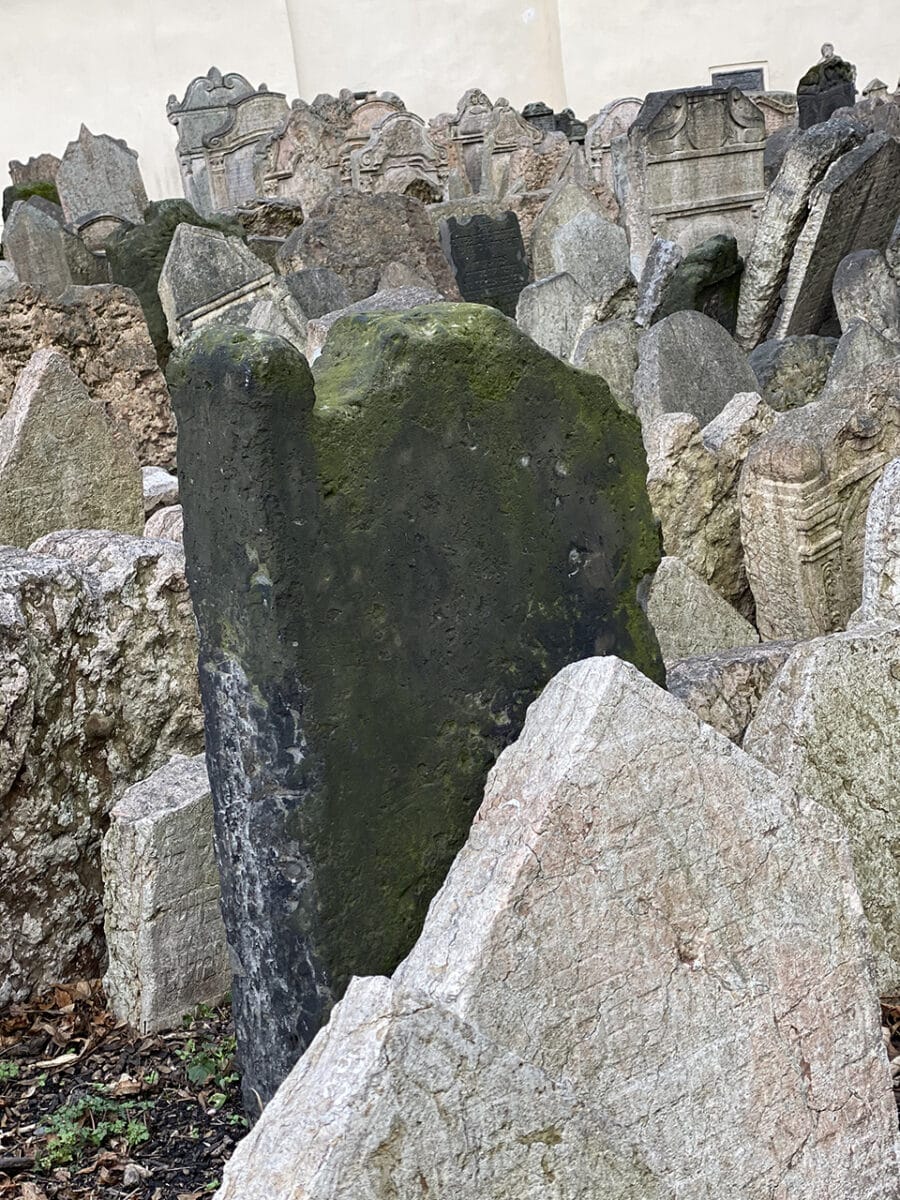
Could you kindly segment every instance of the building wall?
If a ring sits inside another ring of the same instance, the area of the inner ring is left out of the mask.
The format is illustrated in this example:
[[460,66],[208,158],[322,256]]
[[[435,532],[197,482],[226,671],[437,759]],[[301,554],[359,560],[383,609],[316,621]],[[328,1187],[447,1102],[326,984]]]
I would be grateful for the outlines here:
[[836,0],[757,0],[753,5],[724,0],[640,0],[614,4],[588,0],[332,0],[170,0],[4,0],[0,59],[5,87],[0,113],[0,164],[46,151],[60,155],[83,121],[94,132],[123,137],[138,153],[150,197],[182,194],[175,155],[176,132],[166,119],[166,100],[213,64],[293,97],[346,88],[396,91],[412,110],[426,117],[452,109],[466,87],[480,86],[494,99],[505,94],[517,107],[540,98],[558,107],[568,104],[583,118],[616,97],[709,82],[710,67],[766,63],[769,88],[791,90],[827,40],[858,66],[860,88],[876,74],[893,87],[900,71],[900,21],[891,18],[897,0],[857,5],[851,12]]

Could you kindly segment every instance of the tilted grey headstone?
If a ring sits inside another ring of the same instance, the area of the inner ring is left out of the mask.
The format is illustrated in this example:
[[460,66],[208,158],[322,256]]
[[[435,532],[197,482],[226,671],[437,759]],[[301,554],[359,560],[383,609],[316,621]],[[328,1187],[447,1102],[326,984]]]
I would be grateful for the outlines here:
[[832,289],[834,304],[842,332],[847,332],[852,325],[862,319],[881,334],[900,342],[900,285],[895,281],[884,255],[875,250],[863,249],[847,255],[840,263],[835,274]]
[[77,227],[90,217],[111,215],[136,223],[141,223],[148,199],[138,164],[138,154],[122,141],[105,134],[94,135],[82,124],[78,139],[68,144],[56,175],[56,186],[67,221]]
[[189,579],[201,637],[200,667],[226,926],[236,965],[234,1008],[248,1103],[268,1100],[354,974],[390,971],[413,943],[429,901],[468,831],[489,764],[520,728],[525,707],[559,665],[598,651],[620,652],[659,677],[658,649],[635,592],[658,561],[659,544],[646,493],[638,422],[615,405],[602,381],[555,361],[488,306],[437,304],[398,314],[361,314],[336,323],[314,380],[304,359],[281,339],[226,326],[198,331],[175,355],[168,370],[179,424],[179,470]]
[[519,327],[541,347],[563,360],[569,360],[581,335],[594,319],[595,307],[587,293],[569,273],[561,273],[532,283],[521,291],[516,311],[516,320]]
[[104,263],[93,255],[78,238],[63,227],[61,208],[37,196],[15,203],[3,227],[2,242],[5,256],[12,263],[19,281],[36,285],[55,299],[73,284],[88,284],[108,282],[108,273]]

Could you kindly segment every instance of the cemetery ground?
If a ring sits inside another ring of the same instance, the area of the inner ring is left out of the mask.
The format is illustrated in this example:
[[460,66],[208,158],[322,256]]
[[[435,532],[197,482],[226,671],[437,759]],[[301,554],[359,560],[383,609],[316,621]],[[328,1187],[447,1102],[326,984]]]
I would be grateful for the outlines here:
[[109,1013],[99,980],[54,987],[31,1001],[11,1005],[0,1013],[0,1200],[197,1200],[212,1195],[221,1179],[223,1165],[246,1130],[235,1063],[230,1009],[202,1007],[185,1016],[182,1029],[144,1037]]

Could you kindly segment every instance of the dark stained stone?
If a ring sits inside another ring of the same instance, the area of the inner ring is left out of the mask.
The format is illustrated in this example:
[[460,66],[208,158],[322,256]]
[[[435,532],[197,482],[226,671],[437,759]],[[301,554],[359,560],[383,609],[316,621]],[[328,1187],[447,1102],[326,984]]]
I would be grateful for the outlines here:
[[528,282],[529,272],[527,256],[518,220],[514,213],[507,212],[496,218],[486,215],[474,215],[461,221],[453,217],[441,221],[440,232],[442,248],[454,271],[459,292],[464,300],[493,306],[514,319],[519,295]]
[[763,342],[749,354],[749,363],[757,377],[760,394],[769,406],[778,411],[784,411],[804,405],[819,398],[827,378],[837,344],[837,338],[812,335],[801,335]]
[[856,72],[855,67],[832,52],[811,68],[800,80],[797,87],[799,125],[802,130],[825,121],[838,109],[854,105],[856,95],[855,78]]
[[234,1006],[248,1105],[268,1100],[354,975],[390,973],[412,946],[430,901],[467,834],[491,763],[521,730],[526,707],[561,666],[594,654],[616,653],[661,680],[659,650],[636,595],[661,554],[645,486],[646,464],[637,420],[614,404],[603,381],[556,361],[489,306],[439,304],[402,313],[357,315],[335,324],[314,383],[305,361],[285,340],[223,325],[196,332],[173,356],[169,371],[179,425],[179,469],[188,575],[200,632],[200,669],[226,928],[235,958]]
[[693,310],[701,312],[710,317],[732,334],[735,332],[740,284],[743,268],[743,260],[738,253],[737,241],[733,236],[722,234],[711,237],[690,251],[678,265],[664,289],[659,307],[655,312],[652,324],[678,311]]

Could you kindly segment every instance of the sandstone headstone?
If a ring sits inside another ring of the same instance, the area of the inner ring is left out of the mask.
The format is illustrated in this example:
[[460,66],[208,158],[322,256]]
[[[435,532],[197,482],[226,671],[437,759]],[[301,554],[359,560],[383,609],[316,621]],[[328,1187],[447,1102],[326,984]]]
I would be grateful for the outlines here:
[[863,906],[871,928],[878,992],[883,997],[900,997],[900,928],[896,900],[900,879],[900,798],[896,782],[896,763],[900,745],[900,625],[872,622],[797,646],[769,689],[747,731],[743,747],[800,792],[836,813],[848,833]]
[[809,215],[797,240],[784,287],[783,304],[773,331],[775,337],[819,332],[832,310],[831,287],[838,264],[849,253],[858,249],[884,250],[900,210],[900,142],[883,133],[875,133],[837,160],[810,198]]
[[406,287],[376,293],[343,309],[329,313],[307,324],[306,358],[310,364],[317,360],[325,345],[333,326],[342,318],[376,312],[401,312],[435,302],[440,302],[441,298],[434,290],[419,287]]
[[699,312],[682,310],[655,324],[640,337],[638,344],[639,363],[635,377],[635,407],[644,423],[665,412],[690,412],[704,425],[712,420],[737,393],[756,392],[756,378],[744,355],[724,328],[711,318]]
[[285,1180],[308,1200],[339,1196],[379,1196],[385,1189],[385,1144],[390,1144],[390,1188],[397,1197],[452,1195],[455,1200],[484,1200],[488,1197],[516,1196],[517,1200],[546,1200],[547,1196],[573,1197],[589,1193],[594,1200],[664,1200],[668,1195],[636,1155],[616,1148],[616,1138],[567,1083],[554,1080],[536,1066],[497,1045],[441,1004],[384,978],[354,979],[330,1020],[228,1163],[218,1200],[266,1200],[282,1195]]
[[760,641],[757,632],[727,601],[679,558],[668,556],[662,559],[648,593],[647,613],[658,639],[665,666],[684,659],[728,648],[746,646]]
[[870,494],[887,462],[900,453],[900,358],[895,363],[868,368],[862,385],[782,414],[776,426],[756,442],[747,456],[740,480],[741,534],[747,573],[756,604],[756,624],[764,639],[808,638],[844,628],[860,599],[862,580],[865,521]]
[[3,227],[2,240],[4,255],[12,263],[19,281],[37,286],[50,297],[55,298],[73,284],[89,284],[103,281],[107,276],[105,265],[88,250],[81,241],[62,226],[62,210],[37,197],[15,203]]
[[7,547],[0,552],[0,654],[3,664],[0,781],[0,1006],[61,979],[89,978],[99,974],[103,956],[100,841],[111,808],[131,784],[149,775],[175,753],[196,754],[203,748],[203,722],[197,686],[197,641],[180,546],[102,531],[50,534],[27,552]]
[[472,88],[466,91],[458,102],[456,112],[449,125],[450,172],[455,169],[469,192],[478,193],[482,191],[483,142],[492,117],[493,105],[488,96],[480,90]]
[[707,87],[648,94],[628,133],[613,142],[615,181],[631,249],[633,271],[639,276],[655,235],[675,241],[687,252],[713,234],[728,233],[736,237],[740,253],[746,253],[755,229],[753,209],[764,193],[763,162],[766,126],[762,112],[737,88]]
[[105,134],[95,135],[82,123],[77,140],[69,142],[54,179],[67,222],[76,227],[97,216],[112,216],[134,223],[140,223],[147,204],[147,195],[138,165],[138,154],[122,141]]
[[101,846],[104,924],[109,960],[104,979],[105,993],[116,1016],[143,1033],[180,1027],[182,1017],[200,1004],[219,1004],[230,988],[230,969],[219,903],[219,881],[213,849],[213,810],[203,754],[190,758],[178,754],[144,780],[132,785],[111,810],[109,827]]
[[595,320],[595,308],[590,297],[571,275],[562,273],[538,281],[521,290],[516,312],[516,323],[539,346],[559,358],[568,361],[586,327]]
[[775,181],[767,191],[752,245],[746,258],[740,293],[736,337],[739,344],[748,351],[766,338],[777,312],[782,289],[788,274],[795,245],[807,218],[812,191],[832,164],[863,141],[866,131],[861,122],[834,118],[803,133],[788,149]]
[[159,467],[143,467],[141,472],[143,493],[144,513],[147,518],[160,507],[176,504],[178,500],[178,482],[176,476]]
[[525,248],[518,220],[514,213],[506,212],[499,218],[478,214],[462,220],[452,217],[441,222],[441,243],[443,251],[453,269],[459,293],[465,301],[491,305],[514,319],[519,295],[528,282],[529,270]]
[[372,294],[376,289],[381,270],[387,262],[403,262],[412,268],[423,281],[448,298],[459,297],[450,266],[443,254],[424,206],[412,197],[393,194],[367,195],[345,188],[330,195],[315,208],[305,223],[288,238],[277,260],[282,274],[310,267],[329,267],[342,278],[354,302]]
[[825,384],[838,342],[833,338],[804,335],[763,342],[749,354],[749,363],[756,376],[762,397],[770,407],[778,411],[799,407],[818,398]]
[[685,659],[667,668],[667,690],[679,699],[700,719],[740,746],[748,726],[777,673],[787,660],[797,643],[790,641],[771,641],[744,647],[732,648]]
[[654,513],[660,521],[665,552],[680,559],[748,619],[753,617],[753,601],[746,575],[740,531],[738,487],[741,468],[752,444],[774,425],[777,414],[754,393],[737,394],[702,431],[696,418],[687,413],[663,414],[643,427],[648,466],[647,487]]
[[862,621],[882,619],[900,623],[900,459],[893,459],[886,467],[872,494],[867,511],[864,549],[862,601],[858,616]]
[[421,937],[394,977],[403,986],[427,992],[495,1041],[565,1079],[634,1142],[650,1168],[675,1195],[741,1196],[742,1200],[849,1195],[880,1200],[897,1188],[897,1120],[881,1038],[870,956],[845,835],[835,817],[800,795],[626,664],[610,657],[573,664],[556,677],[530,709],[522,736],[496,763],[470,836],[433,903]]
[[572,356],[573,365],[592,374],[598,375],[607,383],[615,400],[628,411],[634,411],[634,375],[638,364],[637,346],[639,330],[630,318],[620,318],[602,323],[590,325],[579,338]]
[[738,252],[736,239],[728,235],[720,234],[708,239],[690,251],[676,267],[664,287],[651,324],[684,309],[699,311],[712,318],[731,334],[735,332],[738,299],[743,262]]
[[53,349],[37,351],[21,374],[8,409],[0,421],[0,543],[25,547],[43,534],[69,528],[107,529],[139,534],[143,530],[144,516],[140,470],[130,448],[116,441],[102,406],[91,400],[86,389],[64,357]]
[[403,111],[389,114],[374,126],[367,141],[349,154],[351,186],[360,191],[377,193],[392,192],[413,196],[425,203],[439,202],[445,198],[444,187],[448,167],[445,149],[430,137],[424,121],[415,114]]
[[141,463],[163,466],[174,466],[176,434],[168,393],[137,296],[125,286],[70,287],[55,301],[29,286],[18,285],[0,297],[0,413],[6,410],[19,372],[25,368],[36,346],[59,348],[95,400],[102,403],[110,420],[129,435]]
[[847,332],[855,322],[864,321],[879,333],[900,343],[900,287],[894,279],[884,255],[874,250],[858,250],[842,259],[835,273],[832,290],[835,308],[842,332]]
[[856,67],[834,54],[832,45],[824,45],[822,49],[822,59],[805,73],[798,83],[797,88],[798,115],[800,128],[804,130],[827,120],[837,109],[853,105],[856,97]]
[[15,160],[8,163],[10,177],[13,185],[24,185],[47,181],[51,182],[55,180],[60,163],[60,159],[54,155],[46,152],[36,156],[30,157],[26,163]]
[[526,705],[558,665],[600,648],[625,653],[649,672],[661,673],[657,648],[634,593],[658,560],[658,537],[650,515],[637,421],[614,405],[603,383],[541,352],[494,308],[434,305],[399,314],[358,315],[335,325],[313,383],[306,362],[284,341],[225,327],[197,333],[169,366],[179,423],[179,471],[190,582],[201,636],[201,673],[226,925],[237,968],[234,1002],[247,1099],[270,1097],[354,973],[390,970],[411,945],[432,894],[465,836],[489,763],[519,729]]
[[341,185],[340,152],[356,102],[351,93],[347,93],[346,100],[331,98],[332,104],[325,109],[315,101],[311,105],[299,99],[294,101],[287,115],[272,125],[256,144],[254,170],[257,192],[262,195],[289,199],[300,204],[305,218],[333,190]]
[[151,538],[156,538],[178,542],[182,542],[184,528],[183,511],[180,504],[163,507],[148,518],[144,530],[144,537]]
[[662,238],[656,237],[651,244],[639,279],[637,304],[635,322],[641,328],[651,325],[665,289],[683,257],[683,252],[677,244]]
[[167,101],[168,120],[178,129],[177,155],[186,197],[198,212],[207,217],[219,212],[226,212],[255,197],[257,190],[254,174],[256,147],[261,136],[270,132],[289,113],[284,94],[269,92],[264,83],[257,90],[242,76],[234,72],[223,75],[213,66],[205,76],[195,78],[188,86],[181,102],[172,94]]
[[605,106],[596,116],[589,120],[585,136],[585,154],[595,179],[611,196],[614,192],[614,175],[611,148],[614,139],[626,133],[640,111],[642,101],[634,96],[615,100]]
[[311,320],[347,307],[351,304],[349,293],[341,278],[329,268],[309,268],[286,275],[283,280],[307,319]]

